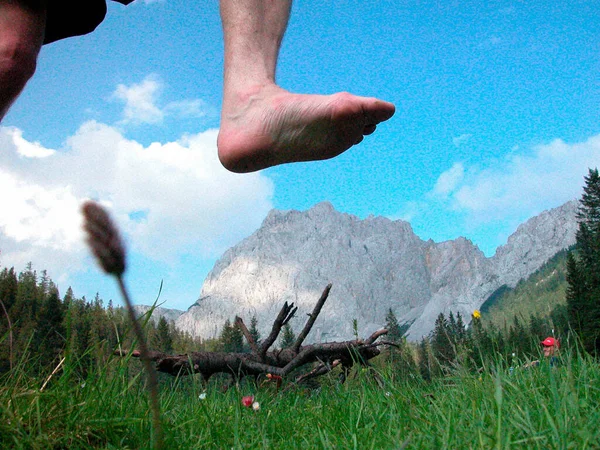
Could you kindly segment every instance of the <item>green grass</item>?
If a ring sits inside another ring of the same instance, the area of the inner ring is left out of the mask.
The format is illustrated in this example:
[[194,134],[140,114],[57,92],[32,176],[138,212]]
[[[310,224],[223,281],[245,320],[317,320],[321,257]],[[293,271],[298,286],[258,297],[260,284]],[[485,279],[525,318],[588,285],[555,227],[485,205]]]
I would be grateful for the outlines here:
[[[310,449],[321,448],[352,449],[453,449],[462,448],[502,449],[509,448],[560,449],[600,448],[600,370],[594,360],[575,354],[564,354],[562,364],[554,368],[544,365],[530,369],[518,368],[511,373],[503,360],[481,374],[463,372],[428,383],[418,380],[393,381],[393,374],[382,371],[383,386],[379,385],[370,371],[359,371],[344,386],[325,376],[320,390],[296,389],[282,393],[248,383],[223,393],[216,386],[210,386],[205,400],[198,399],[203,387],[193,378],[161,378],[161,407],[167,448],[205,449],[226,448]],[[27,377],[22,363],[0,382],[0,447],[37,449],[64,448],[149,448],[151,440],[151,418],[147,395],[137,361],[115,360],[81,380],[74,376],[69,363],[40,391],[45,380]],[[254,395],[261,406],[258,413],[241,405],[242,395]]]

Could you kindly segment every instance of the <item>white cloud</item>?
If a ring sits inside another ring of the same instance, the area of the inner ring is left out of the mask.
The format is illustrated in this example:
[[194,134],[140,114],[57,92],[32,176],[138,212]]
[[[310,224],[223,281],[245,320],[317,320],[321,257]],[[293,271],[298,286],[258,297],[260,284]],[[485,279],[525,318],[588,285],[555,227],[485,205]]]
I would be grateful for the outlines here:
[[209,109],[205,103],[199,99],[187,99],[169,102],[161,106],[161,95],[164,89],[164,84],[157,75],[148,75],[142,82],[129,85],[119,84],[111,97],[124,102],[123,117],[119,124],[160,124],[168,116],[174,116],[180,118],[189,117],[196,118],[205,117]]
[[18,150],[19,155],[30,158],[43,158],[52,155],[54,152],[54,150],[45,148],[38,142],[30,142],[24,139],[21,130],[12,127],[12,139]]
[[464,144],[468,142],[472,136],[471,134],[460,134],[462,135],[453,138],[453,144],[457,147],[459,147]]
[[123,122],[128,123],[148,123],[152,124],[162,122],[164,115],[163,111],[156,106],[156,101],[162,88],[162,84],[156,76],[147,76],[141,83],[128,86],[119,83],[113,95],[114,98],[124,101],[125,105],[123,113]]
[[462,180],[464,176],[464,166],[460,163],[455,163],[450,169],[441,174],[436,183],[433,192],[437,195],[446,196],[450,194],[458,185]]
[[2,265],[20,267],[29,260],[46,269],[58,279],[63,272],[82,268],[84,260],[89,257],[82,240],[79,208],[83,199],[93,198],[109,202],[116,221],[124,231],[131,249],[155,260],[174,263],[186,254],[213,258],[255,230],[271,208],[272,181],[260,173],[238,175],[226,171],[218,160],[216,146],[217,130],[187,136],[175,142],[155,143],[147,147],[126,138],[114,127],[91,121],[82,125],[76,133],[67,140],[66,148],[59,151],[40,151],[45,157],[23,156],[33,144],[24,139],[20,130],[13,128],[0,128],[0,247]]
[[387,216],[390,220],[400,220],[405,221],[411,223],[415,217],[421,216],[423,214],[424,210],[428,206],[426,202],[420,201],[407,201],[402,204],[401,210],[398,213]]
[[456,164],[439,177],[432,194],[446,193],[453,209],[467,213],[471,219],[486,222],[518,215],[530,215],[579,197],[589,168],[598,167],[600,159],[600,135],[596,135],[583,142],[570,144],[558,139],[548,144],[536,146],[530,154],[518,154],[512,153],[505,159],[496,162],[493,166],[481,169],[476,167],[463,168],[460,164]]
[[197,99],[193,100],[186,100],[168,103],[165,107],[165,112],[169,114],[173,114],[179,117],[189,117],[196,118],[205,117],[207,114],[207,106],[202,100]]

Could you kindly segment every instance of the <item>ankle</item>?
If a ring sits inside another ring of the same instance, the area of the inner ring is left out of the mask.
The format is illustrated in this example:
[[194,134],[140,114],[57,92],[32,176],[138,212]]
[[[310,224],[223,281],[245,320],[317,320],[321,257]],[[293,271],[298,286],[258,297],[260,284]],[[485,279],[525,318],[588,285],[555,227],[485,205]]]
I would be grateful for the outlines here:
[[221,115],[221,119],[233,119],[249,113],[253,110],[256,112],[256,108],[263,108],[269,104],[273,105],[277,95],[284,94],[287,92],[273,83],[262,83],[239,85],[235,87],[230,87],[224,91],[223,101]]

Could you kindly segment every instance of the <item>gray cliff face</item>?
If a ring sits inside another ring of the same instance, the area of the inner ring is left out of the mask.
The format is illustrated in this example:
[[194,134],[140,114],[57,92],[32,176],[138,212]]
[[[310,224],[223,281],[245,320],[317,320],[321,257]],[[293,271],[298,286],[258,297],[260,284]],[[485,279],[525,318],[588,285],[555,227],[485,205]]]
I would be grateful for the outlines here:
[[559,207],[539,214],[518,227],[515,233],[508,238],[507,244],[498,248],[495,255],[491,258],[497,272],[502,273],[506,284],[512,287],[516,285],[518,281],[526,277],[534,271],[559,251],[570,246],[575,243],[575,236],[578,226],[576,216],[578,201],[570,201]]
[[430,332],[439,312],[459,312],[468,320],[472,311],[480,306],[491,293],[503,284],[513,286],[522,278],[528,276],[558,251],[574,243],[576,226],[575,213],[577,202],[573,201],[553,210],[545,212],[523,224],[496,253],[493,258],[488,258],[470,241],[464,238],[438,243],[422,240],[415,235],[409,223],[374,216],[361,220],[354,216],[335,211],[330,203],[322,203],[305,212],[272,210],[258,231],[226,252],[205,280],[199,300],[175,321],[177,326],[193,335],[206,338],[218,336],[225,320],[240,315],[248,325],[252,316],[256,315],[262,337],[267,335],[274,319],[285,301],[294,302],[299,308],[291,327],[298,333],[326,285],[332,282],[333,288],[307,342],[321,342],[353,338],[353,320],[357,319],[359,335],[365,336],[384,326],[386,312],[391,308],[401,322],[412,322],[408,338],[417,339]]
[[[150,319],[156,324],[163,316],[168,322],[174,322],[185,312],[179,310],[160,307],[156,307],[152,312]],[[147,313],[151,308],[150,306],[142,305],[134,305],[133,308],[135,312],[138,317],[143,315]]]

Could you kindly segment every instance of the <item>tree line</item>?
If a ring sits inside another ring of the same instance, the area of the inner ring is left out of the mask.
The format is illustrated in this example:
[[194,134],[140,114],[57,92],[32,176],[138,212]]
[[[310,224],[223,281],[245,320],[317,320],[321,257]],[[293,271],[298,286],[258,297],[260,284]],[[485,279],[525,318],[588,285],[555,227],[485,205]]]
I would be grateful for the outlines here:
[[[56,285],[44,271],[38,274],[31,263],[18,275],[14,268],[4,268],[0,273],[0,373],[8,371],[19,360],[27,361],[27,368],[33,374],[42,373],[55,367],[63,356],[75,362],[83,376],[95,365],[104,364],[118,346],[130,347],[133,340],[130,324],[124,307],[115,307],[111,299],[106,304],[98,293],[92,300],[76,297],[70,286],[62,298]],[[163,317],[156,321],[150,320],[149,313],[142,317],[146,337],[151,347],[164,352],[186,352],[213,346],[213,342],[196,339],[177,329]]]
[[568,285],[566,299],[569,322],[580,338],[585,349],[596,356],[600,356],[600,192],[600,180],[598,169],[590,169],[588,174],[585,178],[585,184],[579,206],[577,217],[579,224],[576,236],[576,249],[568,255],[567,264],[567,279]]
[[[132,348],[133,336],[124,306],[115,307],[111,299],[106,303],[98,294],[91,300],[76,297],[70,287],[62,298],[58,288],[45,271],[38,273],[30,262],[22,272],[17,273],[14,268],[3,268],[0,272],[0,373],[8,372],[17,360],[27,361],[28,370],[33,374],[43,373],[56,367],[62,357],[67,357],[76,362],[83,376],[95,365],[104,364],[118,347]],[[193,338],[190,334],[177,329],[174,324],[161,317],[157,320],[150,319],[151,309],[141,317],[146,338],[151,349],[167,353],[184,353],[197,351],[249,352],[249,348],[240,329],[229,320],[224,323],[219,337],[212,339]],[[279,348],[287,348],[295,342],[296,337],[291,327],[287,324],[282,331],[282,338],[279,343]],[[257,344],[261,340],[257,318],[253,317],[250,323],[250,332]]]
[[389,349],[387,353],[388,360],[395,364],[399,374],[419,376],[427,380],[447,374],[458,367],[476,370],[492,365],[498,357],[515,365],[540,356],[540,341],[550,336],[556,337],[564,345],[568,344],[567,336],[572,335],[571,345],[574,341],[595,357],[600,356],[600,177],[597,169],[589,169],[588,175],[584,177],[585,182],[577,213],[578,227],[575,246],[567,252],[567,289],[564,301],[556,305],[546,314],[514,315],[512,322],[499,326],[481,317],[478,311],[468,325],[460,314],[441,314],[437,317],[433,331],[416,344],[408,345],[391,310],[386,319],[386,325],[391,331],[390,336],[397,346]]
[[[408,343],[405,336],[410,324],[400,324],[390,308],[385,319],[390,345],[383,358],[393,366],[399,376],[420,376],[426,379],[446,374],[457,366],[479,369],[498,356],[521,359],[539,353],[539,342],[548,336],[564,337],[573,330],[587,351],[598,357],[600,348],[600,178],[597,169],[589,169],[577,214],[578,228],[575,247],[567,255],[567,289],[565,302],[555,306],[548,315],[514,316],[512,323],[500,327],[475,317],[467,321],[458,313],[440,314],[430,335],[415,344]],[[12,268],[4,268],[0,273],[0,322],[0,373],[10,370],[17,359],[26,360],[33,374],[52,369],[62,357],[74,359],[83,375],[94,365],[103,364],[119,345],[129,348],[133,340],[126,313],[122,307],[114,307],[111,300],[106,305],[97,293],[92,301],[76,297],[70,287],[61,299],[58,288],[44,270],[39,275],[30,264],[19,274]],[[147,313],[143,318],[149,347],[167,353],[184,353],[196,351],[248,352],[249,348],[239,327],[227,319],[218,338],[205,340],[197,339],[177,329],[163,317],[154,322]],[[295,342],[295,334],[289,323],[282,330],[278,347],[287,348]],[[257,317],[252,317],[249,330],[256,343],[260,343]]]

